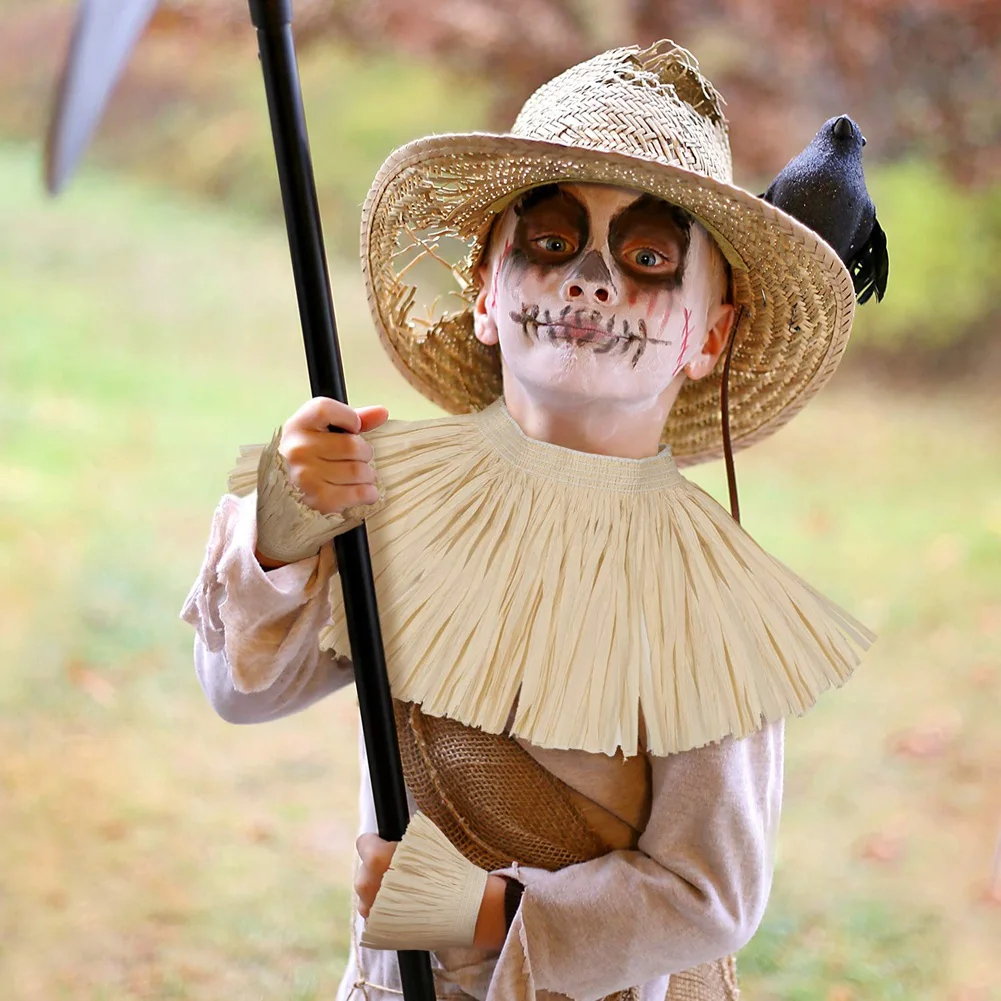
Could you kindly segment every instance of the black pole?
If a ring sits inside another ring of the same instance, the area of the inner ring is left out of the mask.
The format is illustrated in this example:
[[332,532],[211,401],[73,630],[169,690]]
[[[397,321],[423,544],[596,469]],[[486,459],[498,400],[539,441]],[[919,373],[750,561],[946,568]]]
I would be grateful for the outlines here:
[[[252,22],[256,26],[312,394],[347,401],[303,106],[291,26],[292,0],[249,0]],[[335,542],[361,717],[380,838],[399,842],[405,831],[409,816],[365,525],[339,536]],[[405,1001],[434,1001],[435,991],[429,956],[426,952],[406,951],[397,953]]]

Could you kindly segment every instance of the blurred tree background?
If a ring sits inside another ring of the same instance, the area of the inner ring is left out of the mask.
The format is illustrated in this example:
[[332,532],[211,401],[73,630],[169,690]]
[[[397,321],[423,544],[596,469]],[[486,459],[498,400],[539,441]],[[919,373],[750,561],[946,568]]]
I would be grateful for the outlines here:
[[[5,1001],[212,1001],[232,997],[293,1001],[333,999],[346,954],[357,795],[356,710],[350,689],[298,716],[246,730],[216,720],[192,677],[191,632],[176,616],[203,553],[212,511],[239,443],[264,439],[301,404],[307,387],[263,89],[245,0],[165,0],[133,57],[79,177],[57,203],[43,197],[40,141],[76,6],[68,0],[0,0],[0,1000]],[[387,403],[397,418],[436,413],[393,371],[375,344],[357,260],[359,209],[378,166],[396,145],[432,132],[505,129],[536,84],[606,46],[670,37],[693,50],[728,102],[737,183],[758,192],[832,114],[850,113],[866,132],[865,170],[890,246],[888,297],[859,310],[846,362],[829,388],[784,430],[737,459],[745,525],[764,546],[875,629],[881,638],[852,683],[788,726],[785,798],[775,884],[761,930],[739,959],[749,1001],[1001,1001],[1001,395],[1001,276],[1001,1],[979,0],[301,0],[296,4],[301,73],[351,400]],[[689,473],[719,499],[726,495],[719,463]]]
[[[867,133],[866,167],[878,213],[891,242],[891,292],[880,308],[860,311],[855,340],[871,361],[881,359],[939,373],[982,368],[985,355],[996,359],[1001,218],[1001,6],[996,0],[831,0],[823,3],[777,0],[298,0],[295,23],[320,197],[329,242],[346,257],[356,253],[358,208],[380,162],[395,145],[427,133],[477,128],[504,131],[531,90],[563,68],[613,45],[671,37],[693,50],[727,100],[737,182],[759,191],[829,116],[847,111]],[[258,213],[279,213],[267,123],[260,113],[260,77],[243,4],[229,0],[175,0],[161,5],[111,105],[92,159]],[[38,134],[68,30],[69,6],[64,2],[4,3],[0,58],[0,132],[22,137]]]

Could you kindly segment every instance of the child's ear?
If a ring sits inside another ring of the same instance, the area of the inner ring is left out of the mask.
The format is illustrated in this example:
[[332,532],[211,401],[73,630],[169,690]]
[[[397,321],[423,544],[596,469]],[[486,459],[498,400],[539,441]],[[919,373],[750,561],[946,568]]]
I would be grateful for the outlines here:
[[684,370],[689,379],[696,380],[703,378],[713,371],[730,337],[735,317],[735,306],[725,303],[721,303],[711,307],[707,318],[708,332],[700,354],[690,361]]
[[481,264],[478,274],[481,285],[474,304],[473,318],[474,322],[474,334],[479,341],[487,345],[496,345],[499,340],[499,334],[493,308],[488,305],[491,288],[491,281],[492,277],[489,267]]

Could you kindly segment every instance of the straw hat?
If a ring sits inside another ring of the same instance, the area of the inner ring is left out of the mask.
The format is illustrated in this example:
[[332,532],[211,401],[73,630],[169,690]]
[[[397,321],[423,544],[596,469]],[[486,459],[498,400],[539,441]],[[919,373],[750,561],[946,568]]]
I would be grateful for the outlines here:
[[[526,103],[509,134],[436,135],[404,145],[388,158],[374,181],[363,209],[362,254],[369,299],[379,335],[393,362],[415,388],[452,415],[481,410],[503,394],[498,348],[481,344],[473,334],[472,307],[478,287],[475,272],[493,221],[522,191],[544,184],[571,182],[626,186],[681,206],[706,227],[731,265],[733,301],[739,311],[729,375],[730,430],[734,451],[762,439],[787,422],[830,379],[847,345],[855,304],[851,277],[833,249],[812,231],[787,214],[733,184],[728,134],[720,97],[691,54],[667,40],[646,49],[630,47],[608,51],[574,67],[542,86]],[[723,358],[709,377],[684,384],[662,435],[680,465],[701,462],[722,455],[720,400]]]

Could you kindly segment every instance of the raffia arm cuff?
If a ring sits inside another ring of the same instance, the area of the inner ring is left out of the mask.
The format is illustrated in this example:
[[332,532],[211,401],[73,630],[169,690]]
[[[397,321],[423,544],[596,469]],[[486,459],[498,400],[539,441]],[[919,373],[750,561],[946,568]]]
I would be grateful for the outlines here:
[[469,947],[473,945],[476,924],[489,873],[473,865],[454,847],[432,821],[419,812],[413,817],[385,875],[360,939],[361,945],[368,948],[401,950],[431,950],[452,947]]
[[279,448],[282,433],[280,428],[266,447],[261,451],[256,471],[257,491],[257,550],[264,556],[280,562],[291,563],[315,556],[323,545],[338,535],[355,527],[381,506],[381,500],[375,504],[354,506],[337,515],[325,515],[310,508],[305,502],[301,493],[291,481],[287,463]]

